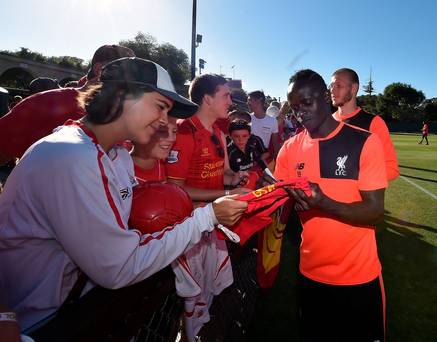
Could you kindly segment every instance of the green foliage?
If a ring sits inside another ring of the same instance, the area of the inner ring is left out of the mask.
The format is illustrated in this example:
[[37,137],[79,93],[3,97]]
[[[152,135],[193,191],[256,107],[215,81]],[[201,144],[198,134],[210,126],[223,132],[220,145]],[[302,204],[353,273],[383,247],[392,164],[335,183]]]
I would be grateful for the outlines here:
[[388,117],[392,117],[402,121],[416,121],[419,117],[419,105],[425,100],[425,96],[422,91],[417,90],[408,84],[402,83],[393,83],[384,88],[384,93],[377,98],[377,112]]
[[190,76],[190,66],[187,54],[181,49],[178,49],[174,46],[168,43],[164,43],[156,47],[155,61],[165,68],[169,72],[176,87],[178,91],[182,91],[183,87]]
[[431,122],[437,122],[437,98],[433,98],[435,99],[430,99],[425,101],[422,107],[423,109],[423,120],[425,120]]
[[88,64],[84,63],[83,59],[75,57],[69,56],[52,56],[48,57],[38,52],[32,51],[29,49],[24,47],[20,47],[20,49],[16,51],[12,51],[4,50],[0,51],[1,52],[13,56],[30,60],[37,62],[44,63],[49,63],[57,65],[63,67],[76,69],[84,72],[89,68]]
[[151,56],[154,56],[157,43],[156,39],[152,36],[141,32],[138,32],[134,39],[128,40],[123,40],[119,42],[120,45],[127,47],[133,50],[136,56],[146,59],[153,60]]
[[[153,36],[140,32],[133,39],[120,41],[119,44],[127,47],[133,50],[136,56],[154,61],[164,67],[170,74],[178,92],[187,95],[187,90],[186,82],[190,77],[190,66],[187,54],[182,50],[177,48],[171,44],[167,43],[159,44]],[[89,68],[89,63],[85,63],[82,59],[70,56],[53,56],[49,57],[37,52],[32,51],[27,48],[22,47],[17,51],[13,52],[4,50],[2,52],[10,55],[27,59],[43,63],[50,63],[64,67],[77,69],[86,72]]]
[[136,56],[142,58],[151,60],[159,64],[167,70],[171,76],[176,88],[178,92],[185,93],[187,92],[186,82],[190,76],[190,66],[187,54],[182,50],[177,48],[171,44],[167,43],[159,44],[153,36],[139,32],[138,32],[134,39],[128,40],[123,40],[118,43],[121,45],[127,47],[133,50]]
[[43,63],[47,62],[47,57],[38,52],[31,51],[30,49],[24,47],[20,47],[20,50],[19,50],[15,52],[10,52],[6,51],[4,52],[9,53],[18,57],[19,57],[39,62],[43,62]]
[[376,114],[378,113],[377,106],[377,104],[376,106],[378,96],[374,95],[363,95],[357,97],[357,102],[358,106],[371,113]]
[[84,60],[76,57],[68,56],[60,56],[56,57],[48,57],[47,59],[49,63],[57,64],[58,65],[62,67],[79,69],[80,70],[85,71],[88,69],[88,65],[84,64]]

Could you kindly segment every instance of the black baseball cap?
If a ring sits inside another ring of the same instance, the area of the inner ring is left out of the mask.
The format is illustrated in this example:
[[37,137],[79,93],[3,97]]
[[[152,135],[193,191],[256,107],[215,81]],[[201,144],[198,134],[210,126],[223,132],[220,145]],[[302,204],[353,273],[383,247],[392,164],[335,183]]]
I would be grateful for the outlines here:
[[134,87],[152,90],[157,92],[166,97],[173,100],[174,104],[168,115],[178,118],[189,118],[198,110],[198,106],[194,103],[177,93],[169,74],[163,67],[151,61],[136,57],[126,57],[112,61],[104,66],[99,80],[104,83],[109,82],[114,82],[124,84],[130,88]]

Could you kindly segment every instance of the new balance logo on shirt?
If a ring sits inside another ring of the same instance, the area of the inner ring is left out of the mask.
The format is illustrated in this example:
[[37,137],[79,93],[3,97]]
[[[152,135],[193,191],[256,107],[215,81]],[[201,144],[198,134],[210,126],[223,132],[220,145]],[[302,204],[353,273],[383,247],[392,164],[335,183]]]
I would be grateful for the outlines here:
[[302,177],[302,170],[304,169],[305,163],[301,162],[303,163],[299,163],[296,165],[297,175],[298,177]]

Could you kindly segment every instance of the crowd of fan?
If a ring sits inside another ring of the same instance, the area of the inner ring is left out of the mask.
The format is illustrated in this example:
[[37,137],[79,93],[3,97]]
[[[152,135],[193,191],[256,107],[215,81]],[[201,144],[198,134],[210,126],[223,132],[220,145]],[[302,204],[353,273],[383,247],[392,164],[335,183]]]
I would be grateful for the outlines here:
[[[216,296],[234,281],[226,239],[233,241],[235,234],[227,228],[241,221],[249,205],[240,197],[271,182],[273,174],[282,181],[290,181],[312,166],[310,162],[291,164],[295,144],[304,150],[320,139],[337,151],[339,138],[363,144],[357,151],[344,149],[334,155],[337,169],[322,169],[329,151],[319,157],[317,179],[346,177],[345,162],[357,155],[360,163],[355,180],[359,178],[360,194],[330,201],[317,185],[310,185],[315,199],[298,190],[288,190],[305,224],[308,210],[326,211],[352,224],[353,229],[360,225],[372,225],[380,216],[386,182],[398,176],[396,155],[391,141],[380,142],[361,133],[343,128],[343,122],[362,112],[358,107],[347,107],[352,99],[342,104],[337,93],[349,77],[354,88],[358,82],[351,69],[341,69],[334,74],[330,89],[333,104],[340,109],[331,117],[331,104],[326,101],[327,86],[318,74],[310,70],[295,74],[291,80],[286,103],[268,102],[262,90],[249,92],[247,105],[233,100],[226,79],[219,75],[207,74],[196,77],[190,84],[189,100],[177,95],[168,73],[155,63],[134,57],[132,50],[116,45],[104,45],[95,52],[89,72],[81,79],[61,87],[50,78],[38,78],[30,84],[31,95],[25,99],[14,98],[6,115],[0,119],[0,161],[4,190],[0,195],[0,301],[17,313],[2,307],[0,325],[9,341],[21,331],[32,336],[69,310],[65,308],[69,301],[87,302],[87,298],[99,296],[104,289],[111,289],[127,303],[138,301],[137,291],[120,294],[122,289],[139,284],[170,264],[175,276],[176,291],[185,301],[185,333],[188,341],[194,341],[202,326],[210,319],[208,309]],[[308,278],[332,285],[352,285],[370,282],[381,272],[376,255],[366,255],[374,261],[372,270],[363,275],[357,270],[354,276],[343,276],[353,267],[348,264],[341,269],[338,282],[311,268],[304,258],[301,270],[305,276],[301,283],[309,288]],[[147,213],[147,203],[157,202],[145,226],[132,226],[131,207],[136,197],[149,196],[142,200]],[[366,131],[378,130],[382,141],[388,133],[385,125],[370,116],[351,124],[358,127],[364,121]],[[180,211],[187,201],[188,211],[151,231],[152,222],[158,216]],[[373,156],[383,165],[371,166],[374,177],[371,182],[366,157],[379,146],[381,151]],[[176,190],[169,182],[185,190],[188,200]],[[164,184],[157,186],[152,199],[150,184]],[[97,314],[104,316],[110,309],[103,307]],[[355,241],[373,238],[354,235]],[[138,194],[141,187],[147,187],[146,195]],[[349,193],[358,193],[348,182]],[[317,245],[321,256],[327,248]],[[308,156],[321,152],[308,149]],[[312,110],[323,119],[311,117]],[[365,268],[364,256],[357,258]],[[374,336],[380,337],[381,331],[376,328]],[[363,201],[358,209],[351,204]],[[314,320],[311,312],[304,318]],[[332,170],[333,176],[321,177]],[[326,218],[327,224],[333,225],[331,218]],[[374,167],[381,167],[377,176]],[[338,264],[351,257],[346,255]]]

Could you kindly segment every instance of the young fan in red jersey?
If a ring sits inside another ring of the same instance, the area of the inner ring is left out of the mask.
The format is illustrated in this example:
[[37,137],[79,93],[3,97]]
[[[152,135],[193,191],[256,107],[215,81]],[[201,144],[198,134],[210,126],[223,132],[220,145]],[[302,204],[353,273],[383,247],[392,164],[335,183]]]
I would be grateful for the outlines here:
[[[189,90],[190,99],[199,106],[198,111],[191,118],[178,122],[178,132],[176,142],[170,153],[167,164],[168,179],[186,190],[194,202],[201,206],[223,195],[245,193],[251,191],[244,188],[238,188],[231,190],[225,190],[224,185],[237,185],[247,173],[243,172],[233,172],[229,166],[224,135],[216,123],[217,119],[228,117],[228,109],[231,104],[230,90],[225,79],[221,76],[212,74],[205,74],[197,77],[192,81]],[[197,334],[205,322],[209,321],[209,314],[208,309],[214,297],[233,282],[232,270],[226,244],[223,240],[218,240],[215,231],[210,234],[204,234],[203,239],[195,246],[187,251],[184,256],[178,259],[178,265],[173,265],[173,269],[177,276],[178,281],[176,285],[177,291],[180,296],[185,297],[185,330],[189,341],[194,341]]]
[[239,188],[224,191],[224,185],[237,185],[246,174],[233,172],[230,168],[227,154],[225,137],[216,123],[217,119],[227,117],[229,107],[232,103],[226,79],[218,75],[206,74],[194,78],[189,90],[190,98],[199,105],[199,109],[194,116],[178,123],[178,133],[175,145],[170,153],[167,164],[168,179],[183,187],[190,195],[194,202],[207,202],[224,195],[245,193],[251,191],[243,188]]
[[375,225],[384,216],[384,190],[388,186],[382,145],[377,135],[335,120],[331,115],[327,87],[321,76],[312,70],[301,70],[291,77],[288,92],[288,100],[291,108],[306,130],[286,141],[277,158],[275,177],[285,181],[300,177],[308,177],[312,193],[310,196],[299,190],[290,189],[303,226],[300,252],[299,303],[302,339],[306,341],[384,341],[385,300],[381,274],[381,265],[378,257],[375,234]]
[[133,149],[131,154],[134,164],[135,176],[139,182],[152,181],[163,181],[167,180],[165,162],[173,145],[176,140],[177,129],[176,118],[169,117],[168,121],[168,125],[159,126],[148,144],[142,145],[144,144],[133,143]]

